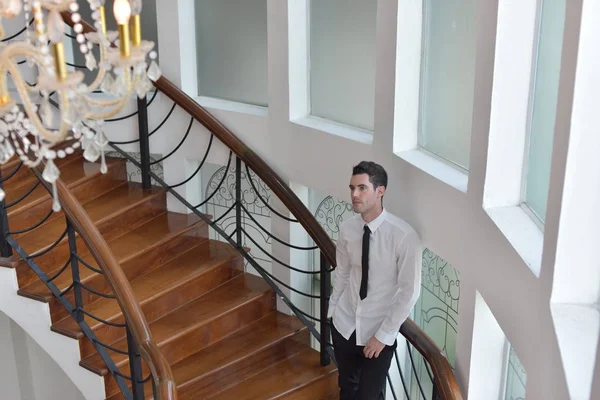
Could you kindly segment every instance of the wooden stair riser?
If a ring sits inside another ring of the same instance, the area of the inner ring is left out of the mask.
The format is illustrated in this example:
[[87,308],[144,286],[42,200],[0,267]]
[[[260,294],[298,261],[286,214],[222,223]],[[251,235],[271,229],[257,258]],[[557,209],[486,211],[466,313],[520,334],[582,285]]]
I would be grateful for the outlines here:
[[[3,182],[3,186],[6,191],[9,191],[15,188],[32,181],[32,180],[36,179],[35,175],[31,172],[29,168],[24,165],[9,179],[5,182]],[[6,165],[2,166],[1,169],[2,177],[5,178],[13,173],[18,164],[10,165],[11,166]]]
[[[70,257],[70,249],[68,241],[68,235],[66,235],[61,242],[56,245],[54,249],[43,255],[32,259],[49,277],[53,277],[60,269]],[[37,274],[33,271],[25,261],[21,261],[16,268],[19,287],[24,288],[31,283],[38,282],[40,279]],[[85,242],[77,236],[76,241],[76,246],[79,254],[86,262],[90,257]],[[67,268],[62,274],[71,274],[71,269]],[[40,250],[32,251],[29,249],[24,249],[32,254]]]
[[[131,281],[140,276],[151,271],[163,264],[173,259],[193,246],[199,245],[199,239],[204,240],[208,240],[208,225],[201,221],[181,232],[177,235],[169,238],[164,241],[156,243],[151,247],[141,249],[124,260],[120,260],[119,262],[127,278]],[[112,293],[109,283],[103,275],[95,273],[82,280],[85,285],[94,290],[101,293],[108,294]],[[50,306],[52,321],[56,322],[67,316],[67,312],[56,298],[51,298]],[[84,305],[90,304],[95,301],[101,299],[101,297],[91,293],[84,291],[83,301]],[[74,299],[73,294],[70,292],[68,299]],[[71,273],[70,266],[64,273]],[[95,266],[95,261],[90,265]]]
[[[339,400],[338,374],[334,370],[330,374],[304,387],[289,394],[285,394],[275,398],[278,400],[306,400],[310,399],[321,400]],[[323,396],[323,393],[329,393],[327,394]]]
[[[284,399],[292,395],[296,392],[317,383],[323,378],[331,374],[336,369],[334,364],[324,367],[320,365],[319,353],[307,347],[304,350],[290,357],[259,372],[255,375],[213,395],[206,398],[213,400],[250,399]],[[195,400],[195,398],[180,395],[179,400]],[[323,396],[314,396],[318,398]]]
[[[71,191],[78,201],[83,204],[91,200],[123,183],[127,179],[126,166],[124,161],[111,164],[106,174],[97,173],[86,177],[80,181],[69,185]],[[23,205],[16,205],[8,210],[10,231],[22,230],[30,227],[42,220],[48,213],[52,205],[52,199],[44,187],[40,184],[36,190],[45,191],[45,196],[32,204],[28,204],[25,199]]]
[[[183,332],[179,335],[159,343],[159,348],[169,363],[173,364],[215,343],[232,333],[256,321],[274,310],[276,304],[275,297],[272,292],[268,292],[243,305],[227,312],[209,322],[187,332]],[[114,380],[105,378],[106,393],[116,393],[119,389],[113,386]],[[119,356],[118,368],[123,371],[129,371],[129,363],[127,358]],[[79,365],[86,367],[84,359]],[[116,355],[113,351],[110,355]]]
[[112,241],[124,235],[128,232],[139,227],[148,222],[152,219],[163,213],[166,208],[166,193],[163,192],[148,198],[145,202],[136,204],[134,208],[119,210],[120,212],[109,219],[104,220],[96,225],[104,238],[108,242]]
[[[145,301],[141,303],[142,309],[149,323],[154,321],[181,306],[208,292],[214,288],[238,275],[240,272],[228,265],[222,265],[216,267],[176,288],[174,288],[166,293],[157,293],[156,297]],[[101,342],[106,343],[113,343],[123,338],[123,329],[96,322],[89,321],[90,326]],[[88,340],[80,340],[80,347],[81,359],[93,354],[97,351]],[[124,319],[121,313],[109,319],[110,322],[119,324],[124,323]]]
[[[37,177],[31,170],[31,169],[23,165],[16,174],[12,176],[9,180],[3,183],[3,187],[7,193],[20,187],[27,185],[28,187],[37,181]],[[59,168],[63,168],[68,164],[75,162],[82,162],[82,153],[78,153],[62,159],[55,159],[55,163]],[[2,166],[2,176],[5,177],[12,173],[17,164],[8,168],[6,166]]]
[[241,356],[236,362],[191,381],[178,386],[178,392],[181,397],[203,399],[222,391],[236,383],[253,376],[272,365],[304,350],[309,342],[309,332],[305,329],[281,340],[270,344],[269,346],[251,354]]

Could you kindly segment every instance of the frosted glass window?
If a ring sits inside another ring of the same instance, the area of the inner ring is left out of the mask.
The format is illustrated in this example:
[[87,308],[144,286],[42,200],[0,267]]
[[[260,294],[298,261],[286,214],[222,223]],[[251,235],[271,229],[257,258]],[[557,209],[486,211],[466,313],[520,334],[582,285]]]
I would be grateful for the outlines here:
[[266,106],[268,102],[267,57],[267,0],[195,0],[198,83],[198,92],[200,96],[206,96],[255,105]]
[[504,400],[521,400],[525,399],[526,391],[527,374],[523,366],[517,356],[513,348],[511,346],[507,364],[505,393]]
[[421,72],[421,89],[418,144],[428,151],[465,169],[469,168],[469,158],[474,88],[474,78],[477,28],[476,19],[476,0],[423,0],[423,34]]
[[312,0],[310,4],[310,107],[312,115],[369,130],[373,130],[374,122],[375,77],[375,47],[377,0]]
[[545,219],[549,185],[552,150],[558,95],[558,91],[566,4],[564,0],[542,1],[536,68],[534,72],[533,102],[529,138],[528,157],[525,170],[524,201],[542,223]]

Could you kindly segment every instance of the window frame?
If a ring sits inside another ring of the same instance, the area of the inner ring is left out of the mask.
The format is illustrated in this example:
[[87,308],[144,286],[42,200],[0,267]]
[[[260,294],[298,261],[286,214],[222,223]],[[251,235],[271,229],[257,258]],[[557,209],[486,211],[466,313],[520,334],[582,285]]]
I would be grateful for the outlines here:
[[456,163],[439,156],[420,145],[421,117],[423,62],[423,51],[425,44],[425,34],[426,18],[423,1],[398,0],[395,87],[393,151],[395,155],[437,179],[466,194],[468,186],[468,171]]

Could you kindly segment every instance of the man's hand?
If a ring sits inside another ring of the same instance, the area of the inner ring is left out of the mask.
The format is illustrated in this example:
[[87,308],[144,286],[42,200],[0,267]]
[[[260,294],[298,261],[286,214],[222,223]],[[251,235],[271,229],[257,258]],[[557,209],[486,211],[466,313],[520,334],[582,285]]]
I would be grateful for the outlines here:
[[374,335],[368,342],[366,346],[364,347],[363,352],[366,358],[374,358],[372,357],[378,358],[378,357],[381,352],[385,347],[385,344],[381,343]]

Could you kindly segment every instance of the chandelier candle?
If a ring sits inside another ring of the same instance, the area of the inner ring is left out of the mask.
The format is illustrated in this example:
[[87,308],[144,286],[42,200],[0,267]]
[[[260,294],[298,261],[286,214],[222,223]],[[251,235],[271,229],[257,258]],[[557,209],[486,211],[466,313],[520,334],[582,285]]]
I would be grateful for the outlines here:
[[139,47],[142,41],[141,28],[141,20],[142,0],[130,0],[132,18],[131,19],[131,25],[132,45],[135,47]]
[[129,21],[131,14],[131,6],[127,0],[115,0],[113,7],[113,12],[118,25],[118,30],[119,34],[121,55],[126,58],[130,57],[131,52],[130,47],[129,25]]
[[101,28],[103,34],[106,35],[107,30],[106,25],[106,18],[105,7],[106,6],[102,5],[98,7],[99,16]]

